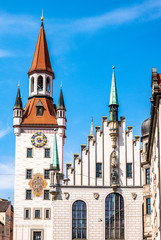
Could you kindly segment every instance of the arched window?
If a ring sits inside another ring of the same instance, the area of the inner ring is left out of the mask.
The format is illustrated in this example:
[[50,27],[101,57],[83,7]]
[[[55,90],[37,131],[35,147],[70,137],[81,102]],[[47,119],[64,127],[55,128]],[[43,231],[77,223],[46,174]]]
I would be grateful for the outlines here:
[[120,239],[124,240],[124,202],[123,198],[120,194],[116,193],[111,193],[106,197],[105,204],[105,239]]
[[41,76],[38,77],[38,82],[37,89],[40,91],[44,90],[43,89],[43,77]]
[[34,77],[32,77],[31,80],[31,92],[35,91],[34,90]]
[[79,201],[75,201],[72,207],[72,239],[86,239],[86,233],[87,225],[86,227],[87,222],[86,211],[86,203],[84,201],[78,200]]
[[46,91],[49,92],[50,92],[50,79],[51,78],[47,77],[46,82]]

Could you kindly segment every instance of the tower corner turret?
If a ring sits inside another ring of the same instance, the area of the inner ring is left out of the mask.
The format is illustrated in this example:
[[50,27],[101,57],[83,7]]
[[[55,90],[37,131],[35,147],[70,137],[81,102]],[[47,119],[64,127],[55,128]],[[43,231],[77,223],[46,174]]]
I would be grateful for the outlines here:
[[20,126],[22,121],[23,115],[23,108],[22,101],[20,93],[20,86],[18,86],[17,96],[16,97],[15,104],[13,110],[13,122],[14,132],[16,136],[19,136],[20,134]]

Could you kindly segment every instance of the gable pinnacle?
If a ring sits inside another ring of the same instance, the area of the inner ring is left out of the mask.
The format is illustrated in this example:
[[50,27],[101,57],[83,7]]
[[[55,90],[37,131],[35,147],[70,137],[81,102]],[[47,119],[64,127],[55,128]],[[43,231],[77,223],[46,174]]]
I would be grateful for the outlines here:
[[91,124],[90,135],[93,135],[94,137],[94,133],[93,120],[93,116],[91,119]]
[[111,88],[110,99],[109,106],[114,105],[120,106],[119,105],[118,100],[117,89],[116,85],[115,70],[114,72],[115,67],[113,65],[112,69],[113,67],[112,81]]

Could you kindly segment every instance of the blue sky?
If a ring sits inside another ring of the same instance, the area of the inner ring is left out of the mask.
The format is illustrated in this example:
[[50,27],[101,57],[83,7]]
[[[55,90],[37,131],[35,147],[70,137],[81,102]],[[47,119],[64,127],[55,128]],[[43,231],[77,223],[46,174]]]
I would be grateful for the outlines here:
[[140,135],[141,122],[150,116],[151,76],[152,67],[157,67],[159,73],[161,70],[161,0],[138,0],[133,1],[117,0],[110,1],[104,0],[81,0],[42,1],[9,1],[5,2],[1,2],[0,17],[0,82],[1,86],[0,107],[0,197],[13,199],[14,171],[15,138],[12,127],[13,115],[13,108],[17,91],[17,86],[20,82],[23,104],[24,106],[27,102],[28,94],[28,78],[27,73],[31,65],[32,60],[40,27],[40,17],[43,6],[45,19],[44,23],[51,60],[56,79],[54,81],[54,103],[57,104],[58,100],[61,81],[63,85],[63,91],[67,112],[67,137],[64,152],[64,162],[72,162],[74,153],[80,153],[80,144],[85,144],[90,130],[90,123],[92,115],[93,117],[95,126],[101,125],[102,116],[109,116],[109,111],[108,107],[112,74],[112,66],[116,66],[116,77],[119,101],[119,116],[126,116],[126,126],[133,126],[134,130],[134,135]]

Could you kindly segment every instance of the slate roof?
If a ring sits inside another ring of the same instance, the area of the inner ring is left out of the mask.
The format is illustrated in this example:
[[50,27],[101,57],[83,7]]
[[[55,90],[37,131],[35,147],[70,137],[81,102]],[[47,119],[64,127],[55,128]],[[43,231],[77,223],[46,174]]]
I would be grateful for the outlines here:
[[8,208],[11,203],[8,201],[0,201],[0,212],[6,212]]

